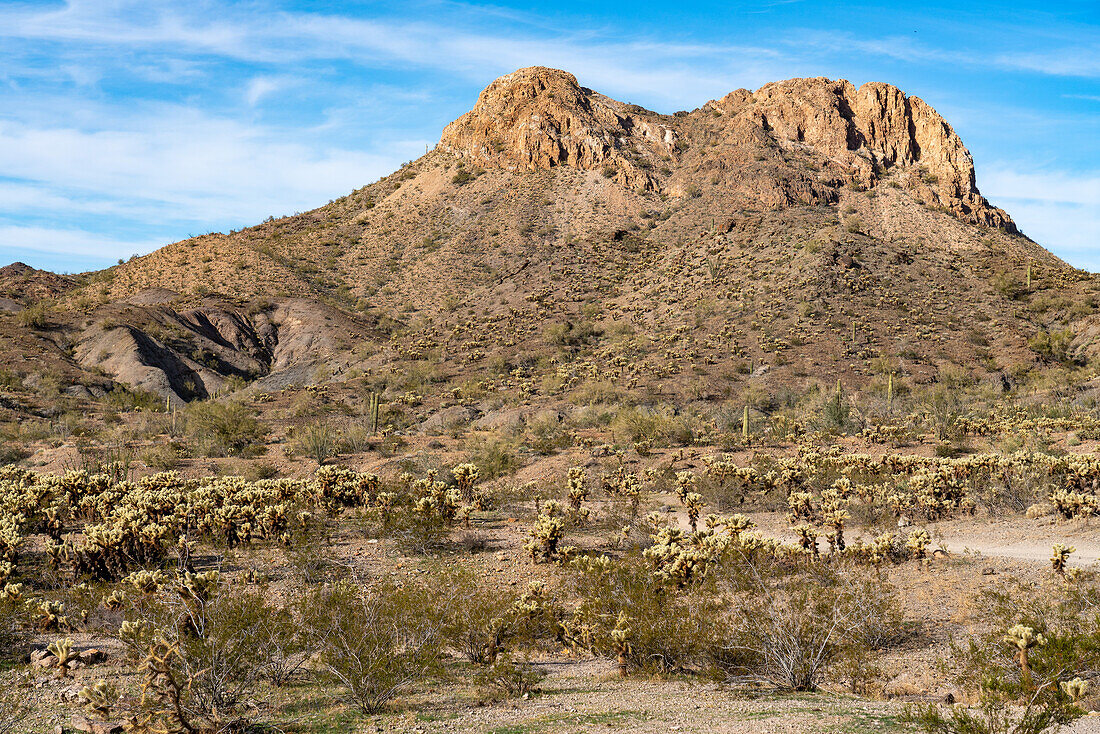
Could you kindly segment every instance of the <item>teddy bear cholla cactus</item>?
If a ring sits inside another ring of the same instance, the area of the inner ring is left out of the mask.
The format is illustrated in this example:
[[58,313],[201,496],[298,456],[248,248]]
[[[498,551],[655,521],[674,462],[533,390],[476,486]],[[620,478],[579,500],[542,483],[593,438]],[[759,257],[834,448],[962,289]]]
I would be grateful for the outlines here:
[[616,653],[620,676],[627,676],[629,659],[632,651],[631,638],[633,631],[630,626],[629,618],[624,612],[620,612],[615,625],[609,632],[609,638]]
[[106,681],[100,680],[81,689],[78,693],[78,699],[85,705],[85,709],[89,714],[105,720],[110,717],[110,711],[119,700],[118,688]]
[[1022,682],[1026,688],[1031,688],[1032,684],[1028,653],[1030,649],[1046,645],[1046,639],[1044,635],[1035,631],[1032,627],[1022,624],[1016,624],[1007,631],[1004,640],[1012,645],[1017,649],[1016,658],[1020,665]]
[[547,500],[541,507],[534,524],[529,533],[530,538],[525,545],[525,549],[537,564],[540,560],[553,561],[564,561],[563,550],[558,547],[564,535],[565,522],[561,516],[561,504],[554,500]]
[[437,475],[434,471],[429,471],[425,477],[413,483],[413,491],[418,495],[412,510],[428,521],[437,521],[445,525],[450,525],[456,520],[461,503],[461,495],[456,489],[447,487],[443,482],[435,480]]
[[68,625],[68,618],[64,616],[65,606],[63,603],[50,600],[43,600],[38,604],[37,609],[38,626],[43,631],[54,631],[59,629]]
[[105,609],[112,611],[117,611],[122,609],[125,604],[126,598],[125,592],[120,589],[116,589],[104,600],[103,604]]
[[1064,693],[1074,701],[1079,701],[1088,695],[1090,687],[1089,683],[1078,676],[1069,681],[1064,681],[1059,684]]
[[452,470],[452,474],[454,478],[463,501],[469,503],[473,501],[474,497],[474,488],[480,476],[480,472],[476,465],[469,463],[464,463],[455,466]]
[[677,485],[676,492],[682,503],[684,501],[688,493],[693,491],[697,484],[697,477],[695,473],[691,471],[681,471],[676,473],[676,481]]
[[47,646],[47,651],[55,657],[58,667],[59,677],[64,678],[68,677],[70,664],[72,660],[72,649],[73,641],[68,638],[62,638],[54,641]]
[[583,506],[583,502],[589,498],[589,490],[587,486],[587,472],[581,467],[570,467],[568,474],[568,498],[570,519],[575,523],[582,523],[590,517],[590,510]]
[[914,558],[921,559],[925,557],[927,547],[931,542],[931,537],[925,528],[916,528],[909,533],[905,545],[906,548]]
[[1057,543],[1052,546],[1052,555],[1050,559],[1053,572],[1062,576],[1066,575],[1067,564],[1069,556],[1076,551],[1075,547],[1065,545],[1061,543]]

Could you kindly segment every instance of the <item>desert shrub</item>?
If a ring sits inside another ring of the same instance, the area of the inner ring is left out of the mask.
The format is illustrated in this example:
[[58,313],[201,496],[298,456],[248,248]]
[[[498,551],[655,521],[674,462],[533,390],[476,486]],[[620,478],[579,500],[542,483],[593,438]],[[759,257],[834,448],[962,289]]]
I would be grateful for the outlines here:
[[1085,713],[1077,703],[1089,693],[1087,680],[1100,665],[1100,619],[1095,614],[1100,592],[1091,576],[1068,586],[1063,582],[1039,584],[1009,580],[978,595],[980,615],[993,623],[988,632],[952,644],[950,667],[955,671],[957,684],[976,694],[977,705],[946,710],[934,705],[918,706],[908,711],[908,719],[927,732],[941,732],[945,734],[1034,734],[1062,727]]
[[816,690],[830,666],[847,656],[870,656],[873,651],[901,639],[904,629],[900,608],[892,587],[876,579],[860,578],[816,568],[805,572],[780,576],[759,573],[751,564],[747,564],[748,573],[740,574],[738,584],[744,586],[726,617],[725,641],[721,648],[728,654],[740,653],[728,661],[719,661],[719,666],[730,680],[765,683],[782,690],[807,691]]
[[472,437],[466,444],[466,449],[468,453],[468,461],[477,467],[481,479],[486,481],[513,474],[523,465],[523,461],[517,452],[515,447],[511,442],[497,438]]
[[185,411],[186,426],[188,434],[200,452],[206,456],[253,455],[260,452],[267,429],[258,419],[251,408],[236,402],[196,402],[188,405]]
[[140,411],[150,411],[163,410],[166,406],[166,401],[158,395],[148,391],[132,389],[121,385],[116,385],[108,394],[106,398],[106,404],[121,412]]
[[38,303],[26,307],[18,312],[17,319],[20,326],[31,329],[40,330],[48,328],[49,324],[49,313],[44,304]]
[[630,443],[669,446],[687,446],[693,443],[698,428],[690,415],[678,414],[671,410],[635,407],[629,407],[619,410],[612,423],[613,434],[626,438]]
[[450,569],[434,574],[432,582],[440,594],[443,623],[442,632],[447,644],[461,653],[471,662],[484,665],[494,664],[500,655],[510,652],[534,636],[538,629],[539,595],[529,592],[523,596],[484,584],[470,571]]
[[180,461],[179,447],[175,444],[170,443],[168,444],[160,444],[149,448],[141,452],[141,459],[148,466],[159,471],[169,471],[178,468]]
[[[248,724],[257,689],[254,684],[272,665],[270,623],[283,613],[269,605],[264,590],[247,591],[236,588],[219,588],[217,574],[184,575],[174,589],[166,589],[163,599],[143,600],[123,629],[124,640],[145,650],[140,669],[144,676],[146,692],[135,719],[143,724],[136,731],[181,730],[192,732],[219,732],[239,729]],[[145,635],[135,630],[149,630]]]
[[1027,292],[1025,286],[1015,274],[1006,271],[1002,271],[997,273],[992,277],[991,282],[995,291],[1007,298],[1014,300],[1022,298]]
[[556,450],[569,447],[573,441],[572,434],[555,415],[547,413],[535,417],[527,426],[528,437],[527,441],[531,448],[541,454],[546,455],[553,454]]
[[322,676],[341,689],[347,702],[367,714],[375,714],[404,690],[438,669],[443,625],[438,613],[439,599],[424,587],[412,584],[401,587],[387,580],[366,591],[345,583],[322,588],[305,600],[302,610],[305,631],[318,655]]
[[1028,341],[1028,347],[1044,361],[1049,362],[1066,362],[1071,360],[1070,349],[1075,336],[1073,329],[1055,330],[1048,330],[1044,329]]
[[322,466],[328,459],[332,458],[337,454],[338,444],[337,432],[328,424],[322,421],[318,421],[304,426],[297,431],[295,437],[295,446],[302,453],[306,454],[316,462],[318,466]]
[[525,695],[535,691],[538,684],[545,678],[545,674],[525,659],[518,659],[511,656],[503,656],[490,665],[479,670],[475,676],[475,682],[493,698],[513,698]]
[[622,673],[637,671],[659,674],[708,668],[713,650],[717,602],[704,595],[680,591],[658,578],[644,561],[636,556],[621,561],[577,559],[572,579],[573,591],[581,601],[574,613],[562,622],[564,639],[570,644],[617,660]]

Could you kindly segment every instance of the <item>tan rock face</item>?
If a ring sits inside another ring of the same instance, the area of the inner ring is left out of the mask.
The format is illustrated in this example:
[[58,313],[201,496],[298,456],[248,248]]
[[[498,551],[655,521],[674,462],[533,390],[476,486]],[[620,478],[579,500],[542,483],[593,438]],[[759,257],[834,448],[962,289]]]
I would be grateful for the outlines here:
[[[601,170],[622,185],[677,195],[686,188],[683,175],[670,183],[654,173],[658,168],[675,169],[683,150],[694,145],[714,151],[723,143],[745,150],[772,145],[809,147],[830,158],[847,179],[869,188],[892,174],[930,204],[944,208],[964,221],[1016,231],[1007,213],[990,205],[976,189],[972,157],[948,123],[923,101],[885,83],[868,83],[857,89],[849,81],[820,78],[796,79],[768,84],[753,92],[739,89],[691,113],[662,116],[608,98],[580,86],[573,74],[534,66],[499,78],[483,90],[475,107],[444,130],[440,146],[480,164],[514,170],[547,169],[561,165],[587,170]],[[760,187],[765,206],[793,203],[829,203],[837,198],[813,181],[791,184],[788,176],[780,176],[781,186],[742,185],[748,191]],[[716,142],[714,116],[725,119]],[[691,139],[702,130],[708,131],[702,140]]]
[[444,129],[440,144],[446,149],[465,155],[477,162],[518,170],[548,169],[561,164],[584,170],[604,169],[607,174],[623,185],[650,190],[656,188],[655,178],[646,170],[650,158],[667,154],[675,149],[675,136],[669,128],[656,122],[656,115],[629,111],[627,106],[579,86],[574,76],[563,71],[532,66],[498,78],[482,92],[474,108]]
[[815,78],[791,80],[767,84],[748,97],[736,92],[711,105],[724,112],[744,114],[746,106],[777,139],[807,144],[847,165],[864,185],[873,185],[894,169],[906,169],[907,182],[928,198],[965,221],[1016,230],[1006,212],[991,206],[977,190],[972,157],[950,125],[930,106],[917,97],[907,97],[900,89],[884,83],[867,83],[857,89],[849,81]]

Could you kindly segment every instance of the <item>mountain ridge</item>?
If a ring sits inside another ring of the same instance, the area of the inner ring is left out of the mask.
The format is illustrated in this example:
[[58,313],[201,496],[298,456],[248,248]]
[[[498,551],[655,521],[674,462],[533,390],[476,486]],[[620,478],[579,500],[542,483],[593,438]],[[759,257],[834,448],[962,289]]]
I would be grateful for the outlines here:
[[1010,217],[980,196],[971,157],[950,126],[923,102],[887,85],[802,78],[734,92],[690,112],[662,115],[588,91],[566,72],[533,67],[490,83],[470,112],[446,127],[436,148],[384,178],[309,212],[175,243],[74,281],[50,303],[49,326],[35,332],[19,325],[20,314],[0,315],[0,337],[16,357],[30,349],[64,378],[101,386],[106,379],[182,400],[371,376],[372,384],[392,397],[410,374],[433,375],[413,388],[429,413],[476,385],[513,389],[536,404],[575,400],[605,381],[638,400],[711,400],[817,380],[867,384],[886,368],[914,382],[933,382],[956,370],[1000,383],[1016,363],[1042,367],[1050,358],[1028,346],[1040,335],[1080,323],[1071,352],[1082,357],[1094,351],[1096,282],[1019,233]]

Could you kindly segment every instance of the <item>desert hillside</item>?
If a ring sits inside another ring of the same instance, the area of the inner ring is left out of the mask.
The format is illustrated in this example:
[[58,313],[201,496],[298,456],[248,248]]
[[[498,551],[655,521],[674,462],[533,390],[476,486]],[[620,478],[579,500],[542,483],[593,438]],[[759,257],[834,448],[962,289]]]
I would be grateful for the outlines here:
[[[731,93],[689,112],[661,115],[599,95],[562,71],[531,67],[500,78],[484,90],[473,109],[446,128],[436,149],[393,174],[316,210],[234,232],[193,238],[72,281],[22,272],[3,275],[9,313],[0,324],[12,358],[34,348],[63,382],[106,379],[173,399],[191,400],[283,371],[294,373],[275,382],[284,386],[317,369],[336,375],[428,360],[448,377],[446,386],[502,378],[500,366],[524,364],[530,380],[544,381],[562,369],[561,358],[643,389],[727,395],[745,390],[753,373],[766,385],[817,379],[863,385],[884,365],[918,382],[929,383],[945,370],[962,369],[980,379],[998,379],[1010,366],[1043,361],[1027,344],[1092,313],[1097,300],[1092,277],[1068,266],[1018,232],[1010,217],[980,196],[970,155],[950,126],[928,105],[888,85],[800,78]],[[27,345],[28,298],[48,310],[49,326]],[[1072,352],[1089,354],[1092,330],[1082,327]]]

